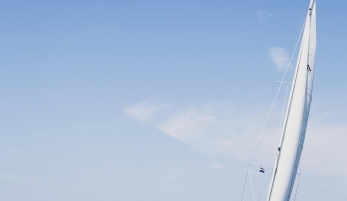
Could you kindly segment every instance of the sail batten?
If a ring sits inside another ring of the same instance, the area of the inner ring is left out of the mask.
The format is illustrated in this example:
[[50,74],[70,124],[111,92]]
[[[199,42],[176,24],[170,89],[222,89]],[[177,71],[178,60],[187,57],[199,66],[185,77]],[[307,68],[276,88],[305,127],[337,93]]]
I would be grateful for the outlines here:
[[316,0],[311,0],[308,14],[306,20],[300,49],[297,62],[291,90],[290,98],[288,103],[285,121],[283,128],[277,156],[271,181],[268,194],[267,201],[289,201],[293,187],[304,143],[308,118],[309,114],[312,97],[314,65],[316,52]]

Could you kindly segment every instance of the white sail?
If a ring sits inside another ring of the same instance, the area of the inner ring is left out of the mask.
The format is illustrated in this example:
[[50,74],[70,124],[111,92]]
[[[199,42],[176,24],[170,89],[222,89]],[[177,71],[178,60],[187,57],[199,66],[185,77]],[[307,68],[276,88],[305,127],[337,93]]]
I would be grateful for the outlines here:
[[316,0],[311,0],[302,38],[301,46],[298,57],[295,74],[294,75],[290,97],[288,104],[285,121],[282,133],[282,137],[279,145],[277,157],[274,166],[274,168],[268,194],[267,201],[289,201],[293,187],[297,172],[305,137],[308,118],[311,104],[314,68],[316,49]]

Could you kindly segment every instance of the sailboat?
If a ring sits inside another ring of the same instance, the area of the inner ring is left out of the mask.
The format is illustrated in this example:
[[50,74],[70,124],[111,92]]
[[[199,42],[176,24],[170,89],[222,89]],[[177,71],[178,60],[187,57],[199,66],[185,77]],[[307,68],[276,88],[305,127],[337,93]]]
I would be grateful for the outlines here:
[[290,94],[282,133],[277,152],[277,156],[273,167],[273,171],[268,194],[267,201],[289,201],[296,177],[301,155],[303,149],[307,125],[311,105],[315,62],[316,46],[316,0],[311,0],[306,19],[302,40],[295,71]]
[[267,196],[266,201],[290,201],[291,196],[295,180],[298,172],[298,168],[304,144],[312,97],[313,82],[315,66],[316,44],[316,0],[311,0],[307,13],[302,35],[301,43],[294,75],[291,85],[291,89],[289,97],[279,144],[276,152],[277,152],[274,163]]

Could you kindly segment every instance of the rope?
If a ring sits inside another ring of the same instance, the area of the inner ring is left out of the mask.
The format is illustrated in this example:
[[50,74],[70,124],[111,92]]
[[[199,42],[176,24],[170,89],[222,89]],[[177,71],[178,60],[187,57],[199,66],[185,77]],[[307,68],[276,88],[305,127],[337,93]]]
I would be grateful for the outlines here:
[[[251,178],[251,173],[249,172],[250,183],[251,183],[252,197],[253,197],[253,201],[255,201],[254,190],[253,191],[252,178]],[[250,170],[249,170],[250,171]]]
[[296,200],[298,190],[301,178],[301,171],[300,169],[300,173],[297,186],[295,194],[294,201]]
[[302,161],[299,165],[299,175],[297,187],[295,193],[294,201],[296,200],[297,195],[299,187],[299,186],[301,179],[303,164],[304,154],[302,154],[301,161]]
[[271,176],[270,176],[267,181],[263,189],[262,190],[262,191],[258,199],[258,201],[259,201],[262,195],[266,188],[268,183],[270,180]]

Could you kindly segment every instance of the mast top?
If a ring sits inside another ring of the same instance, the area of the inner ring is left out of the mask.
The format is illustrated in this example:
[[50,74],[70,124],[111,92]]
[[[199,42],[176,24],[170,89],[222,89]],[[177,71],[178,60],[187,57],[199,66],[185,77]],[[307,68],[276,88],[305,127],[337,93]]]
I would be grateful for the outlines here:
[[312,9],[316,1],[317,0],[311,0],[310,7],[309,5],[309,10],[312,11]]
[[309,13],[308,13],[311,17],[312,11],[312,10],[316,1],[317,0],[311,0],[311,2],[309,8]]

